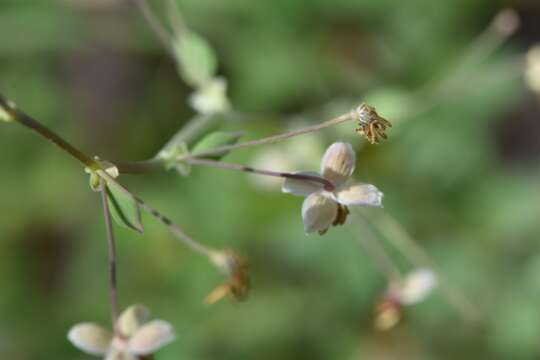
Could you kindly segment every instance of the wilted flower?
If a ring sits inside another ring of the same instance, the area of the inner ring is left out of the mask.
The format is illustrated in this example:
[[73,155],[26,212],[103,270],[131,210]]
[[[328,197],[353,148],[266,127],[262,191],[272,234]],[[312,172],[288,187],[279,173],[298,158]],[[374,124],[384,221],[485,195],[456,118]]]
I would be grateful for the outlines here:
[[175,339],[174,329],[168,322],[161,320],[154,320],[146,323],[149,317],[149,312],[144,306],[138,305],[133,305],[126,309],[119,317],[117,323],[117,333],[114,334],[108,330],[94,323],[81,323],[76,325],[71,328],[68,334],[68,338],[74,346],[89,354],[99,356],[105,356],[105,360],[136,360],[142,357],[150,355]]
[[375,144],[379,142],[381,138],[384,139],[388,139],[385,133],[386,129],[392,126],[390,122],[379,115],[374,108],[365,104],[363,104],[351,112],[351,116],[359,121],[359,126],[356,130],[359,134],[364,135],[371,144]]
[[407,275],[403,281],[391,283],[385,295],[377,304],[375,310],[376,315],[375,320],[375,326],[380,330],[387,330],[392,328],[403,318],[403,307],[420,303],[430,295],[437,285],[438,280],[436,275],[432,270],[425,268],[421,268],[413,271]]
[[236,301],[242,301],[247,297],[250,286],[250,282],[248,270],[248,265],[245,259],[231,250],[225,250],[223,251],[214,253],[212,257],[213,263],[228,276],[228,280],[224,283],[220,285],[215,289],[206,297],[205,302],[209,304],[212,304],[227,296]]
[[[349,212],[348,206],[353,205],[382,207],[383,194],[374,185],[351,182],[349,180],[355,168],[356,157],[351,145],[343,142],[336,142],[327,149],[321,161],[321,176],[333,185],[333,189],[327,189],[320,183],[314,181],[288,178],[284,182],[282,191],[300,196],[306,196],[302,208],[302,216],[306,233],[317,231],[321,234],[325,233],[331,225],[341,225],[345,223]],[[311,176],[320,176],[312,172],[300,172],[296,174]]]

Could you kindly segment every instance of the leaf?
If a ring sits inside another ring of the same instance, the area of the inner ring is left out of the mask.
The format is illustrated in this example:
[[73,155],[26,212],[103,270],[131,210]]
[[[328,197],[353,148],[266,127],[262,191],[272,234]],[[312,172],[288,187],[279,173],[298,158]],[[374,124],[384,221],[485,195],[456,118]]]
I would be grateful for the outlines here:
[[188,148],[185,142],[176,142],[170,146],[168,146],[159,153],[157,157],[164,161],[166,169],[169,170],[175,168],[179,174],[185,177],[190,175],[191,171],[191,167],[188,163],[184,162],[178,162],[176,159],[177,157],[189,154]]
[[107,189],[109,201],[109,206],[113,219],[120,225],[134,230],[141,233],[145,230],[144,229],[141,219],[141,214],[139,204],[133,195],[119,185],[108,180],[107,185]]
[[190,85],[196,87],[201,87],[213,78],[217,69],[217,59],[215,54],[209,43],[202,36],[187,30],[177,36],[176,40],[173,44],[174,53],[179,69],[180,74],[185,81]]
[[[199,153],[203,153],[222,146],[231,145],[237,143],[243,134],[238,132],[224,132],[218,131],[209,134],[201,140],[193,147],[192,154],[196,155]],[[225,156],[230,151],[224,151],[219,153],[203,157],[211,159],[218,160]]]

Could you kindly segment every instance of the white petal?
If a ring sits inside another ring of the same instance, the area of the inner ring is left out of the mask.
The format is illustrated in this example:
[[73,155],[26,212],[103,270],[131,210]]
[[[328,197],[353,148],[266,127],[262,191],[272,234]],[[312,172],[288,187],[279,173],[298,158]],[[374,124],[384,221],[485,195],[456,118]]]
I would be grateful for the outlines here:
[[89,354],[96,355],[104,355],[109,350],[113,336],[111,332],[94,323],[80,323],[71,328],[68,334],[68,340],[77,348]]
[[[317,191],[321,190],[323,187],[322,183],[305,180],[300,180],[296,179],[286,178],[283,184],[282,188],[282,192],[300,196],[307,196]],[[321,177],[320,175],[314,172],[298,172],[294,174],[296,174]]]
[[108,352],[106,357],[105,360],[138,360],[138,358],[128,352],[123,350],[111,349],[112,350]]
[[328,196],[326,196],[321,191],[310,195],[304,200],[302,208],[302,214],[305,231],[308,233],[316,231],[323,231],[330,227],[337,215],[337,203]]
[[400,302],[405,305],[411,305],[419,303],[429,296],[437,285],[438,281],[435,272],[429,269],[418,269],[408,274],[404,281],[404,283],[398,295]]
[[120,331],[124,336],[129,337],[134,334],[137,329],[144,323],[149,320],[150,313],[148,309],[142,305],[132,305],[122,312],[118,319],[118,326]]
[[343,142],[336,142],[327,149],[321,161],[321,175],[332,182],[337,187],[345,183],[346,180],[350,177],[354,170],[356,161],[356,155],[351,145]]
[[352,205],[373,206],[382,207],[382,203],[383,193],[378,190],[375,186],[370,184],[365,184],[358,183],[354,184],[348,185],[340,189],[336,194],[336,200],[340,203],[344,205]]
[[154,320],[149,323],[141,327],[130,339],[128,345],[130,352],[136,355],[148,355],[156,351],[163,346],[171,342],[175,339],[175,335],[173,327],[168,322],[161,320]]

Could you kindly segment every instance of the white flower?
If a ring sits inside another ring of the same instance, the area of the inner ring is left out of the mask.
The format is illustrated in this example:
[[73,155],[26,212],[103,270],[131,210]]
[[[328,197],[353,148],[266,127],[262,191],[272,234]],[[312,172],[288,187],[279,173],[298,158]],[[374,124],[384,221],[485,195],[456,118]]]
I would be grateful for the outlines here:
[[89,354],[99,356],[105,356],[105,360],[136,360],[142,356],[148,356],[175,339],[174,329],[168,322],[161,320],[155,320],[145,323],[149,317],[149,312],[144,306],[138,305],[133,305],[126,309],[120,316],[117,323],[118,330],[118,334],[114,334],[108,330],[94,323],[81,323],[76,325],[71,328],[68,334],[68,338],[74,346]]
[[333,184],[333,189],[325,189],[323,184],[315,181],[287,178],[284,182],[282,189],[283,192],[306,197],[302,207],[302,216],[306,233],[317,231],[322,235],[332,225],[340,225],[345,223],[348,212],[348,206],[352,205],[381,207],[383,195],[375,186],[369,184],[357,183],[349,181],[355,167],[356,157],[351,145],[343,142],[336,142],[327,149],[321,161],[321,174],[306,172],[295,173],[300,175],[321,177]]
[[225,79],[220,77],[217,77],[210,80],[203,85],[193,94],[189,98],[190,105],[198,112],[202,114],[208,115],[225,112],[230,109],[230,104],[226,94],[227,90],[227,83]]
[[404,278],[402,282],[394,285],[391,285],[389,291],[389,296],[391,297],[403,305],[412,305],[417,304],[423,301],[431,294],[438,284],[438,280],[435,272],[430,269],[424,268],[420,268],[411,272]]
[[537,94],[540,94],[540,43],[530,48],[527,54],[526,59],[527,61],[525,73],[525,79],[527,84],[530,89]]

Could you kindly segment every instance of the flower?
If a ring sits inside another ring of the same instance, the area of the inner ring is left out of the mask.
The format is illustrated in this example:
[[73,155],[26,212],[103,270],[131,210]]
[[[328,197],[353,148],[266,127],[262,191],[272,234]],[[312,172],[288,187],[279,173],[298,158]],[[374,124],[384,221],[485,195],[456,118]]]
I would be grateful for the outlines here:
[[390,283],[385,295],[377,304],[375,310],[376,315],[375,320],[375,326],[380,330],[389,330],[399,323],[403,316],[403,307],[417,304],[425,300],[433,291],[436,287],[438,282],[437,276],[433,270],[426,268],[419,268],[409,273],[402,281]]
[[351,116],[355,119],[359,121],[359,126],[356,130],[360,135],[364,135],[371,144],[375,144],[379,142],[381,138],[384,139],[388,139],[385,133],[386,129],[392,126],[390,122],[382,117],[377,113],[375,108],[364,104],[363,104],[351,112]]
[[208,304],[212,304],[220,300],[226,296],[229,296],[232,300],[239,301],[245,300],[248,294],[250,286],[250,282],[248,270],[248,265],[245,259],[231,250],[224,250],[213,254],[211,260],[217,267],[229,277],[228,281],[220,285],[216,288],[206,297],[205,302]]
[[536,44],[529,49],[526,56],[525,80],[529,89],[535,93],[540,95],[540,44]]
[[218,113],[222,113],[230,110],[230,104],[226,94],[227,90],[227,83],[225,79],[220,77],[216,77],[208,81],[204,84],[193,94],[189,98],[190,105],[198,112],[205,115],[209,115]]
[[343,142],[336,142],[327,149],[321,161],[321,174],[310,172],[299,172],[294,174],[309,177],[321,177],[333,185],[332,189],[324,186],[320,183],[308,180],[288,178],[284,181],[282,188],[283,192],[306,197],[302,207],[302,216],[306,233],[318,231],[322,235],[332,226],[345,224],[349,211],[348,206],[352,205],[381,207],[383,194],[373,185],[348,181],[355,168],[356,157],[351,145]]
[[96,324],[87,322],[74,325],[70,330],[68,334],[69,341],[76,347],[89,354],[99,356],[105,356],[105,360],[136,360],[142,357],[150,355],[165,345],[171,342],[175,339],[174,329],[169,323],[163,320],[155,320],[148,322],[149,314],[148,309],[141,305],[133,305],[126,309],[119,317],[117,321],[117,330],[114,334],[106,329]]

